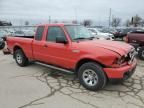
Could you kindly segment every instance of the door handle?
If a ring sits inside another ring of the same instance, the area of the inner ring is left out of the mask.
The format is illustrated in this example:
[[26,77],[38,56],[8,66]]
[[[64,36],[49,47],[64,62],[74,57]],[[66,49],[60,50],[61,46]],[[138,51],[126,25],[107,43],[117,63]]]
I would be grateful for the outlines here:
[[44,47],[47,48],[49,46],[45,44]]

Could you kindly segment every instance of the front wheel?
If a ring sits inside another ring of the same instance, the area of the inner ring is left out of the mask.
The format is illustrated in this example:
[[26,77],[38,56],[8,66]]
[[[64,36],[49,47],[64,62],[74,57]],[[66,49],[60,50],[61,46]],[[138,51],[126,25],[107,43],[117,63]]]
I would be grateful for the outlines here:
[[78,75],[80,83],[87,89],[90,90],[95,91],[101,89],[105,86],[107,79],[103,70],[102,71],[102,67],[96,63],[92,62],[89,62],[84,64],[79,68],[78,73]]
[[15,54],[14,57],[15,55],[15,60],[18,65],[22,67],[26,66],[26,64],[27,66],[29,62],[27,58],[21,49],[17,49],[19,50],[16,50],[14,54]]
[[144,47],[141,47],[138,52],[138,55],[140,59],[144,60]]

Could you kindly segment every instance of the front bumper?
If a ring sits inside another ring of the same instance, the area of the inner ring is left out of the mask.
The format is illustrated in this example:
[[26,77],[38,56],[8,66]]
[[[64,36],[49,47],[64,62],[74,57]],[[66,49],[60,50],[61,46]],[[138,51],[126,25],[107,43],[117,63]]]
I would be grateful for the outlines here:
[[118,68],[104,68],[104,70],[109,79],[127,79],[132,76],[132,75],[135,71],[137,65],[137,61],[135,58],[132,63],[122,67]]

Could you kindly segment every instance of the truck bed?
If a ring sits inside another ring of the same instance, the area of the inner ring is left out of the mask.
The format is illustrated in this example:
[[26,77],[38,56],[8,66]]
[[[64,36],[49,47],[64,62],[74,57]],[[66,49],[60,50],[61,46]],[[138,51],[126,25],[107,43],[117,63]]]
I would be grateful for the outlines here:
[[11,50],[12,54],[13,53],[13,49],[18,46],[21,46],[23,48],[23,52],[25,53],[27,57],[32,58],[33,56],[32,44],[33,42],[34,36],[10,36],[6,38],[7,42],[8,49]]

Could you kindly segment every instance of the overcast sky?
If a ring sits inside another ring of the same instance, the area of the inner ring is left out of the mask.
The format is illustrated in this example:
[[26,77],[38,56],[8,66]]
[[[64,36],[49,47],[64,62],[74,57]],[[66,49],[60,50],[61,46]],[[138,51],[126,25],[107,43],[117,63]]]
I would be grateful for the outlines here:
[[112,10],[112,15],[115,16],[122,18],[124,20],[130,18],[131,18],[132,15],[138,14],[143,17],[144,17],[144,0],[0,0],[0,19],[5,19],[9,20],[18,19],[36,19],[34,20],[48,19],[48,18],[50,15],[52,19],[65,19],[69,20],[78,18],[76,19],[80,20],[87,19],[92,19],[98,21],[104,21],[108,20],[109,12],[110,7]]

